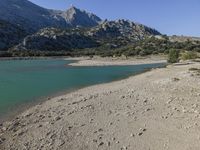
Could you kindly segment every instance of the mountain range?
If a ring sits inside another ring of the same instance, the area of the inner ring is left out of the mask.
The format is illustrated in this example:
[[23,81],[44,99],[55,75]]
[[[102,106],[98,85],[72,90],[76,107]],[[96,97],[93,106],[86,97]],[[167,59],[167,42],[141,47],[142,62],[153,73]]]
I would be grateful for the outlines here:
[[[94,48],[96,49],[101,48],[107,49],[108,48],[119,48],[123,46],[130,45],[149,38],[154,37],[160,38],[160,36],[164,36],[160,32],[154,29],[144,25],[128,20],[121,19],[112,21],[108,20],[103,20],[99,17],[92,13],[89,13],[84,10],[81,10],[73,6],[65,11],[58,10],[54,10],[43,8],[27,0],[0,0],[0,56],[2,52],[11,52],[11,56],[14,53],[24,51],[38,52],[41,51],[68,52],[72,52],[76,50]],[[178,37],[170,39],[177,41]]]
[[[123,21],[102,21],[102,19],[95,15],[79,9],[73,6],[66,11],[54,10],[43,8],[27,0],[0,0],[0,21],[1,25],[0,34],[1,37],[0,42],[0,49],[5,50],[15,45],[21,41],[35,40],[40,35],[42,31],[48,31],[55,30],[52,28],[56,28],[64,30],[74,28],[89,28],[87,36],[94,37],[107,38],[119,37],[119,35],[126,36],[125,33],[132,38],[138,39],[143,38],[144,35],[151,34],[159,34],[159,32],[147,27],[137,24],[131,22]],[[37,39],[38,43],[39,41],[44,38]],[[39,45],[44,44],[43,40]],[[32,49],[29,45],[28,49]],[[68,43],[71,41],[64,41]],[[31,43],[29,42],[23,42],[26,43]],[[43,45],[40,49],[44,47]],[[71,47],[67,48],[67,49],[72,48]],[[72,46],[73,47],[77,46]]]
[[40,29],[47,27],[55,27],[62,28],[79,26],[90,27],[98,24],[101,20],[100,18],[91,13],[88,13],[84,11],[78,9],[74,7],[72,7],[66,11],[63,11],[46,9],[34,4],[31,2],[27,0],[1,0],[0,3],[0,19],[3,20],[7,21],[11,23],[14,23],[29,31],[30,32],[34,32]]

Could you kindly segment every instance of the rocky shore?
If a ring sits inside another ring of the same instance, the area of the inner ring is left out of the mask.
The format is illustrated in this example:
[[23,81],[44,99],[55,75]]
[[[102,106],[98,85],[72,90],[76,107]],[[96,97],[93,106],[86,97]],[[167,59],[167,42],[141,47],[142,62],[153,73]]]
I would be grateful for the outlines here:
[[145,57],[132,57],[128,58],[118,57],[114,58],[108,57],[100,57],[96,56],[92,58],[86,57],[71,58],[67,58],[67,60],[78,60],[68,65],[75,66],[109,66],[114,65],[118,66],[129,65],[146,64],[153,63],[164,63],[168,62],[165,60],[167,59],[165,55],[161,56],[160,55],[156,56],[157,55],[151,55],[153,56]]
[[0,149],[5,150],[84,150],[174,150],[198,150],[200,146],[200,64],[198,63],[176,66],[168,66],[167,68],[157,69],[126,79],[106,84],[97,85],[81,89],[77,91],[68,94],[53,98],[41,104],[35,106],[21,114],[11,121],[0,124]]

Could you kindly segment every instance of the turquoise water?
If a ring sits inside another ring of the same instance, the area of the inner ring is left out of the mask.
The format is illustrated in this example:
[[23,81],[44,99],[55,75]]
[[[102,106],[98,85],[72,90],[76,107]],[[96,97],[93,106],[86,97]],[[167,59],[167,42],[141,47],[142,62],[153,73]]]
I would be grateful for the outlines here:
[[127,77],[134,74],[140,73],[148,69],[152,68],[161,67],[165,64],[149,64],[145,65],[125,66],[115,66],[93,67],[71,67],[66,65],[72,61],[68,61],[59,59],[50,59],[48,60],[18,60],[0,61],[0,114],[1,116],[23,104],[34,102],[42,97],[50,95],[55,94],[61,91],[71,90],[90,85],[112,81]]

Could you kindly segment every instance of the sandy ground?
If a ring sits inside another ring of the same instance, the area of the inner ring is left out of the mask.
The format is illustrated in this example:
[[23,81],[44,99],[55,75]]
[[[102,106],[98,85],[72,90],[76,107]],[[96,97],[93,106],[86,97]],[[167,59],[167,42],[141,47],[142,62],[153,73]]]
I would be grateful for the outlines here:
[[[102,66],[119,65],[132,65],[139,64],[156,63],[166,63],[166,56],[157,55],[159,56],[152,55],[154,56],[144,57],[135,57],[125,58],[119,57],[115,58],[107,57],[100,57],[96,56],[92,58],[86,57],[73,58],[73,60],[78,60],[75,62],[68,65],[75,66]],[[69,58],[70,60],[72,59],[70,58]]]
[[11,121],[0,124],[0,149],[3,150],[200,150],[200,75],[194,71],[189,71],[189,68],[200,68],[200,63],[194,64],[175,66],[168,66],[167,68],[157,69],[123,80],[105,84],[97,85],[81,89],[77,91],[58,97],[49,100],[26,111]]

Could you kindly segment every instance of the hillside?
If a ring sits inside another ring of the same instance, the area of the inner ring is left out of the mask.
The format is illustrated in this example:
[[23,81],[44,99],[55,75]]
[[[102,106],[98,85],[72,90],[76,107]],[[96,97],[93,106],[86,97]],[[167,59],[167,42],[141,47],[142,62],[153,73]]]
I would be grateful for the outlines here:
[[25,30],[20,26],[18,25],[12,24],[3,20],[0,20],[0,50],[3,50],[4,51],[10,47],[14,46],[15,45],[21,41],[27,34]]
[[79,49],[103,46],[104,45],[109,45],[115,47],[119,47],[128,44],[132,42],[136,42],[138,41],[154,35],[160,35],[159,32],[143,25],[136,24],[132,22],[123,20],[116,21],[108,21],[101,24],[95,27],[91,28],[83,28],[65,29],[47,28],[43,29],[36,33],[25,38],[22,43],[21,43],[12,50],[17,51],[25,50],[38,51],[67,51],[75,49]]
[[42,51],[71,51],[72,49],[79,48],[77,49],[85,48],[89,48],[98,46],[97,42],[88,36],[84,35],[84,33],[82,33],[77,29],[68,29],[62,30],[64,29],[50,28],[45,28],[43,29],[42,29],[38,32],[23,39],[22,43],[16,46],[13,50],[23,51],[23,50]]
[[46,9],[34,4],[27,0],[1,0],[0,3],[0,19],[3,20],[7,21],[11,23],[20,25],[24,27],[28,32],[33,32],[46,27],[56,27],[61,28],[72,27],[81,26],[85,27],[97,25],[101,20],[100,18],[90,13],[85,12],[73,7],[65,11],[53,10]]

